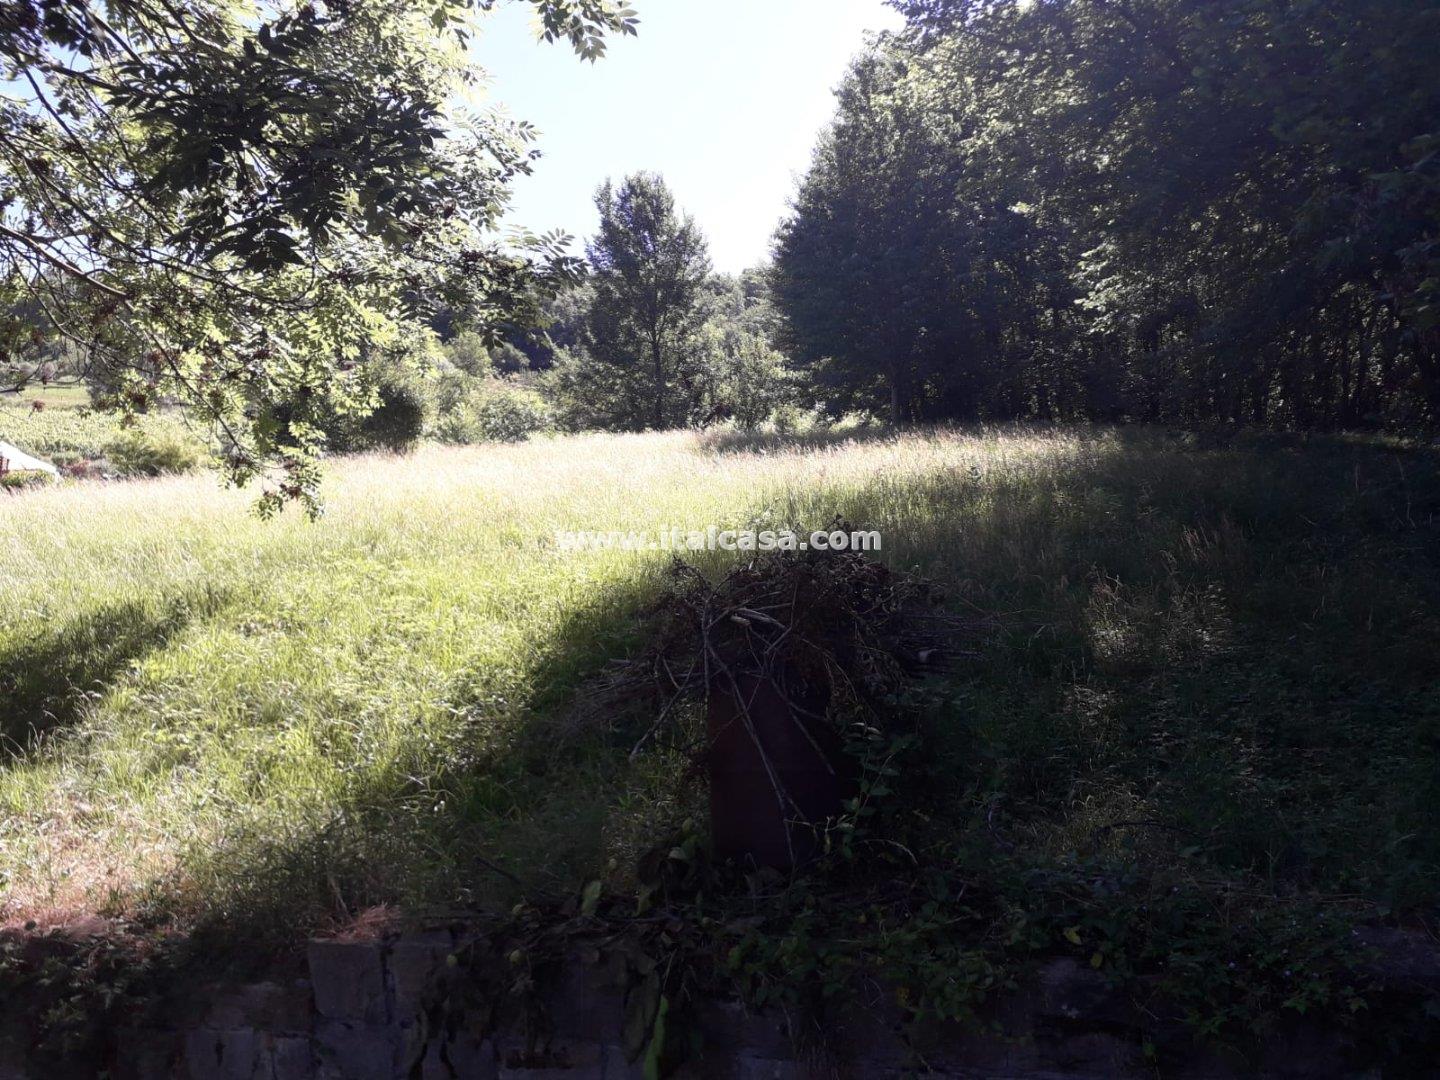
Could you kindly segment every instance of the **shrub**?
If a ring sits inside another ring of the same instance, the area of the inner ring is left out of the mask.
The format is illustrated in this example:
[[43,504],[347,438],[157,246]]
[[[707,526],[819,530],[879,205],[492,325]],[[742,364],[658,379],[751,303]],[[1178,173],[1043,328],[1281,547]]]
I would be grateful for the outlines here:
[[329,452],[342,454],[382,450],[401,453],[411,450],[424,434],[427,412],[425,397],[409,381],[383,380],[376,389],[375,408],[367,413],[341,412],[330,403],[312,404],[309,412],[301,419],[290,408],[277,408],[274,412],[274,421],[285,426],[299,421],[322,432]]
[[379,405],[374,411],[360,419],[353,429],[341,437],[347,449],[358,450],[384,449],[394,452],[409,451],[423,437],[426,415],[424,400],[420,393],[408,384],[392,383],[379,387]]
[[644,428],[644,421],[632,407],[631,396],[627,390],[625,369],[617,365],[596,362],[584,348],[557,350],[551,368],[543,374],[540,384],[554,411],[557,424],[564,431],[609,430],[638,430]]
[[441,398],[439,415],[432,430],[433,437],[440,441],[455,444],[465,444],[490,441],[503,442],[522,441],[532,434],[550,429],[554,422],[544,401],[535,391],[490,380],[464,387],[447,384]]
[[43,485],[53,479],[48,473],[37,471],[12,471],[0,475],[0,490],[12,492]]
[[501,342],[492,351],[491,359],[495,370],[502,375],[513,375],[528,370],[530,363],[529,358],[525,352],[515,345],[509,342]]
[[476,420],[482,441],[521,441],[533,434],[547,429],[551,425],[547,406],[537,393],[523,389],[506,387],[489,391],[483,395],[476,412]]
[[154,476],[191,472],[201,464],[203,452],[201,445],[181,430],[169,426],[149,429],[135,428],[127,430],[106,445],[105,455],[117,473],[123,476]]
[[441,348],[445,356],[455,368],[469,376],[479,377],[489,374],[494,367],[489,350],[480,336],[474,332],[466,331],[457,335]]

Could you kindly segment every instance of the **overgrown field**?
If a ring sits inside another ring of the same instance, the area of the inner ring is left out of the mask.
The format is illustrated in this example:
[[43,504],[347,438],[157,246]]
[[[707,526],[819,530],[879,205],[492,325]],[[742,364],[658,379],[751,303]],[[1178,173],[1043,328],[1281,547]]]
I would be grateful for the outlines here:
[[[45,388],[33,387],[20,394],[0,395],[0,439],[66,469],[92,463],[101,471],[120,476],[135,476],[184,471],[198,466],[206,456],[206,439],[198,425],[188,424],[179,410],[170,410],[125,421],[117,414],[92,409],[88,392],[77,385],[56,386]],[[32,407],[38,401],[44,409]]]
[[[0,501],[0,816],[0,880],[6,921],[59,921],[87,913],[272,927],[304,927],[378,903],[447,908],[508,898],[520,887],[566,891],[595,876],[625,881],[637,853],[702,806],[673,752],[628,755],[635,738],[575,709],[577,688],[644,638],[643,608],[663,584],[667,554],[557,550],[554,530],[770,525],[825,526],[837,517],[884,533],[883,560],[943,582],[953,608],[988,618],[980,655],[935,687],[925,758],[934,777],[924,810],[965,851],[983,847],[1058,866],[1095,860],[1280,898],[1325,896],[1377,917],[1425,918],[1440,894],[1440,459],[1434,448],[1355,441],[1255,439],[1218,445],[1166,432],[996,430],[818,438],[801,443],[700,435],[592,436],[334,462],[324,520],[256,520],[250,496],[201,475],[125,485],[79,484]],[[712,573],[736,555],[702,557]]]
[[91,398],[88,388],[83,383],[67,381],[51,383],[48,387],[33,382],[17,392],[0,395],[0,405],[31,410],[34,403],[39,401],[45,410],[59,409],[64,410],[82,409],[90,406]]

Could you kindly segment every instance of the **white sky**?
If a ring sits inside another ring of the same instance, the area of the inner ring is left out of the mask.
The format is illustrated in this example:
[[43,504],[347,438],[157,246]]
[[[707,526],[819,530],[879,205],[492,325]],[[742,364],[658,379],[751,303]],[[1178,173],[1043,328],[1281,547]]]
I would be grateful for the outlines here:
[[708,237],[715,268],[734,272],[763,260],[798,176],[807,168],[816,135],[833,114],[832,90],[869,31],[899,27],[901,18],[879,0],[630,0],[640,17],[639,37],[612,39],[607,56],[592,66],[577,59],[567,43],[536,44],[529,3],[506,4],[484,24],[473,54],[493,79],[491,96],[540,129],[543,155],[532,176],[517,179],[512,219],[537,232],[561,227],[583,241],[597,226],[591,195],[604,179],[643,169],[663,172],[680,205],[694,215]]

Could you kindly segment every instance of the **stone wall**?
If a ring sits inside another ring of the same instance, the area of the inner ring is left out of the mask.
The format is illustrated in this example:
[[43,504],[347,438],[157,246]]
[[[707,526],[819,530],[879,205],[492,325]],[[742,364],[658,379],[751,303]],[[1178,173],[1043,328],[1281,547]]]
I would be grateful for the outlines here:
[[[263,982],[188,984],[123,1027],[106,1032],[104,1074],[116,1080],[454,1080],[594,1078],[619,1080],[644,1074],[622,1049],[626,993],[616,965],[597,953],[568,962],[545,996],[546,1033],[527,1038],[517,1026],[451,1014],[437,1020],[437,986],[462,976],[451,960],[466,939],[460,930],[440,929],[364,941],[312,940],[303,964]],[[736,1002],[714,1001],[691,1010],[687,1021],[699,1035],[699,1053],[680,1075],[751,1080],[813,1076],[898,1076],[929,1068],[933,1075],[1038,1080],[1172,1076],[1188,1078],[1380,1076],[1349,1066],[1350,1040],[1330,1026],[1301,1022],[1275,1035],[1258,1062],[1196,1048],[1181,1026],[1142,1016],[1100,974],[1063,957],[1041,966],[1031,984],[997,998],[990,1015],[990,1034],[938,1026],[906,1042],[893,1005],[882,993],[798,1044],[813,1048],[798,1058],[785,1017],[752,1014]],[[1440,992],[1440,957],[1429,943],[1415,936],[1376,930],[1377,976],[1402,989],[1425,994]],[[9,1058],[0,1055],[0,1080],[51,1080],[58,1074],[38,1067],[12,1046]]]

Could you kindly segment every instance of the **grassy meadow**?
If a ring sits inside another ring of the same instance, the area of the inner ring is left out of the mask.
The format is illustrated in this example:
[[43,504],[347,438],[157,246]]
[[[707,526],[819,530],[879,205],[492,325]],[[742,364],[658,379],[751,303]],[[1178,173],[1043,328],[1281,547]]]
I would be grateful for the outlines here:
[[189,421],[179,408],[169,408],[127,421],[117,414],[93,409],[88,389],[76,384],[53,384],[48,387],[31,386],[20,393],[0,395],[0,439],[67,470],[127,477],[186,471],[198,467],[207,456],[207,439],[201,426]]
[[54,382],[46,387],[36,383],[29,384],[15,393],[0,396],[0,405],[31,410],[35,402],[40,402],[44,409],[76,410],[89,407],[91,400],[89,389],[82,382]]
[[[946,781],[926,811],[945,829],[1045,859],[1099,858],[1233,882],[1274,896],[1329,895],[1380,913],[1424,911],[1440,894],[1440,462],[1435,448],[1367,441],[1268,437],[1212,444],[1164,431],[980,429],[779,439],[689,433],[585,436],[338,460],[330,465],[325,519],[257,520],[249,493],[225,490],[208,474],[123,484],[73,483],[0,501],[0,885],[4,922],[65,922],[85,915],[303,928],[380,903],[435,910],[507,900],[518,888],[566,891],[594,875],[619,877],[658,831],[700,810],[667,751],[628,758],[635,733],[576,718],[587,680],[645,638],[644,606],[663,586],[668,554],[556,550],[554,530],[827,524],[837,517],[884,533],[884,561],[940,580],[954,609],[988,617],[980,655],[948,677],[926,755]],[[708,570],[740,556],[703,555]]]

